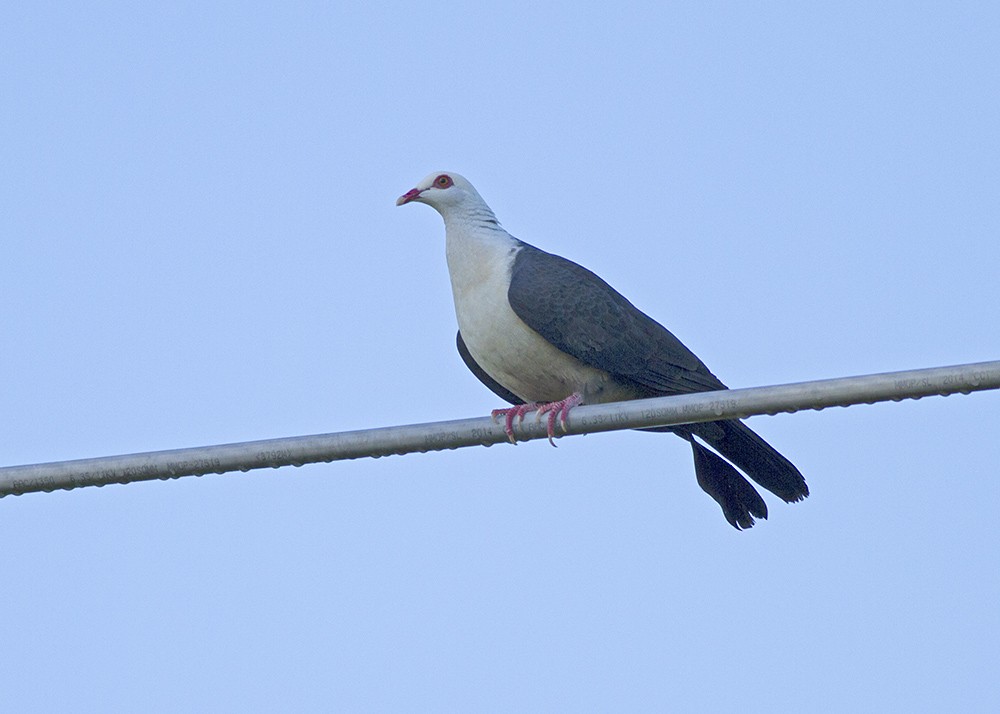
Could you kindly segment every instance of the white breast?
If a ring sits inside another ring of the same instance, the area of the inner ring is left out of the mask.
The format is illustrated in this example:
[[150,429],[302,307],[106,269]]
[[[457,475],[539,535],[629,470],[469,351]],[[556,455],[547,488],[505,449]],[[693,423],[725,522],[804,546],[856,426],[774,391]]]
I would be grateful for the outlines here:
[[583,394],[586,401],[605,401],[628,397],[610,383],[608,374],[588,366],[556,348],[518,318],[510,306],[507,296],[512,266],[519,244],[502,229],[467,230],[467,226],[447,225],[447,257],[459,329],[472,357],[494,379],[516,395],[529,402],[544,402],[560,400],[575,392]]

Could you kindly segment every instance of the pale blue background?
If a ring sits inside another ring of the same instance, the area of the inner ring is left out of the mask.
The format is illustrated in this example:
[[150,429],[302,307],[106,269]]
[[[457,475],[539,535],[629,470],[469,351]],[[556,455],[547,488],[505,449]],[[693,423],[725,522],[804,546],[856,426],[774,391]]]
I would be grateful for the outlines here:
[[[451,169],[469,176],[514,235],[587,264],[673,330],[733,387],[1000,359],[1000,12],[995,3],[468,4],[412,1],[353,7],[319,3],[6,3],[0,11],[0,409],[0,464],[27,463],[482,415],[498,403],[459,362],[439,217],[423,205],[396,209],[393,200],[431,170]],[[1000,705],[999,394],[991,393],[753,419],[753,424],[801,467],[814,496],[792,507],[769,497],[770,521],[738,534],[696,485],[688,447],[676,438],[627,432],[521,445],[5,498],[0,503],[0,690],[5,711],[996,711]]]

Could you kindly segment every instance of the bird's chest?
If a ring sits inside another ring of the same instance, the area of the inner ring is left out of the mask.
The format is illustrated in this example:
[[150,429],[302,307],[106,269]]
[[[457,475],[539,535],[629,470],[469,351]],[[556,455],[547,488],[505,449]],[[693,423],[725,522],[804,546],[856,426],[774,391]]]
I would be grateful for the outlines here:
[[448,259],[458,325],[469,351],[478,364],[494,379],[526,401],[556,401],[576,392],[592,394],[600,391],[607,378],[606,374],[583,364],[573,357],[559,350],[524,323],[511,308],[508,299],[511,269],[517,247],[488,244],[449,246]]

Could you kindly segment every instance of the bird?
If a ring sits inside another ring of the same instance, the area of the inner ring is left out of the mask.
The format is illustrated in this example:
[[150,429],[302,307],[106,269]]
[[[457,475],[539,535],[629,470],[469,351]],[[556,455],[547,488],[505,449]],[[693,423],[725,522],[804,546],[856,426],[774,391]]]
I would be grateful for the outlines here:
[[[490,207],[467,179],[451,171],[432,172],[396,200],[396,206],[419,202],[434,208],[444,220],[446,256],[458,326],[456,345],[461,358],[473,374],[496,395],[513,406],[492,410],[493,419],[503,417],[505,433],[516,444],[515,425],[531,412],[546,417],[550,442],[574,406],[727,389],[702,361],[676,337],[589,269],[516,238],[503,228]],[[800,470],[739,419],[645,429],[673,433],[691,444],[697,484],[719,504],[727,521],[739,531],[754,526],[755,518],[767,519],[766,502],[742,473],[787,503],[800,501],[810,494]]]

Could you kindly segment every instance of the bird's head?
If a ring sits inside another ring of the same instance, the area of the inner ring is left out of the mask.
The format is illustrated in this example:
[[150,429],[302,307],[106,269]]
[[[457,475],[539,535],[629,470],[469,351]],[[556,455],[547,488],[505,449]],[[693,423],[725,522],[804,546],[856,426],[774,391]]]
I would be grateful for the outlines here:
[[397,207],[412,202],[420,202],[429,205],[442,214],[455,207],[472,204],[485,204],[472,184],[459,174],[452,172],[435,172],[422,179],[416,186],[398,198],[396,202]]

